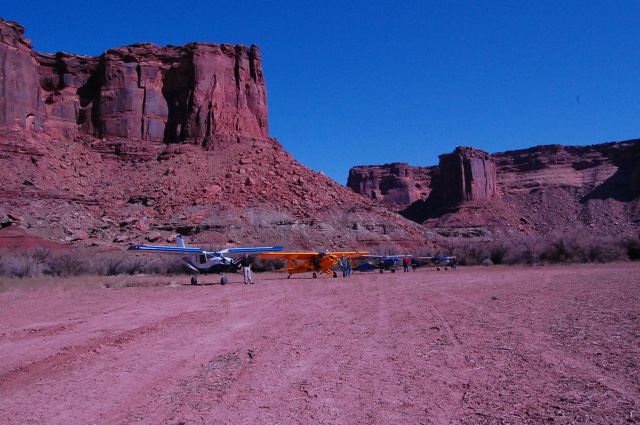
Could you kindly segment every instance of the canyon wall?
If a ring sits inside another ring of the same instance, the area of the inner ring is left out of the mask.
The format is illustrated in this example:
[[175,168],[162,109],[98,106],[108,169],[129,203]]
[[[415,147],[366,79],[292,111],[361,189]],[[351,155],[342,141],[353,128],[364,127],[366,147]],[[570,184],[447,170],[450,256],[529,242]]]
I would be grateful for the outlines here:
[[417,200],[426,198],[431,191],[431,181],[436,167],[419,167],[411,166],[405,163],[394,163],[378,166],[371,166],[353,167],[349,172],[347,186],[357,193],[365,194],[372,199],[380,201],[392,210],[400,210],[408,206]]
[[234,141],[238,138],[268,138],[268,117],[265,82],[263,76],[260,52],[257,46],[246,47],[241,45],[193,43],[182,46],[159,46],[143,43],[109,50],[98,57],[88,57],[63,53],[53,55],[34,52],[29,41],[24,36],[24,28],[18,24],[0,20],[0,125],[61,137],[71,137],[80,133],[102,138],[121,138],[171,143],[188,142],[205,145],[218,141]]
[[349,172],[347,186],[354,191],[379,201],[395,210],[403,210],[418,200],[437,199],[439,206],[455,206],[466,201],[489,200],[499,197],[496,182],[496,166],[492,157],[484,151],[468,147],[458,147],[453,153],[440,155],[438,166],[424,167],[411,166],[405,163],[395,163],[382,165],[360,166],[353,167]]
[[[413,169],[421,170],[426,167],[404,166],[404,181],[394,186],[393,172],[386,166],[355,166],[350,174],[348,186],[358,193],[379,200],[412,220],[432,226],[506,226],[519,231],[547,232],[556,225],[568,229],[586,226],[595,232],[632,232],[640,223],[640,140],[630,140],[589,146],[544,145],[520,150],[497,153],[491,155],[473,148],[459,147],[452,153],[441,155],[438,167],[430,167],[430,179],[420,198],[408,205],[404,200],[394,204],[394,196],[384,197],[385,193],[403,192],[414,184],[411,178]],[[382,181],[387,183],[383,191],[381,187]]]

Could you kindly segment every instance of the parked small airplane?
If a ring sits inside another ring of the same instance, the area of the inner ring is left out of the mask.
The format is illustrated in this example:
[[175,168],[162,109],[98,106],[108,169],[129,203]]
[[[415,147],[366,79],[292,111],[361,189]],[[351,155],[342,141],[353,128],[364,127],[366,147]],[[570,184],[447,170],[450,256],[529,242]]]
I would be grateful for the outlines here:
[[276,259],[278,258],[287,260],[287,265],[288,279],[292,274],[312,272],[312,278],[317,278],[319,272],[324,273],[336,278],[337,274],[333,269],[342,257],[358,257],[368,252],[346,251],[339,252],[282,252],[264,253],[259,255],[260,258],[271,259]]
[[362,255],[361,257],[364,261],[360,262],[355,268],[356,271],[366,272],[375,270],[379,270],[380,273],[384,273],[384,271],[390,271],[394,274],[397,266],[400,265],[405,257],[413,257],[410,255],[406,255],[401,255]]
[[451,256],[437,255],[438,256],[426,257],[413,257],[411,266],[413,270],[420,267],[436,267],[438,271],[442,266],[447,271],[449,267],[454,270],[455,270],[457,266],[457,259],[455,256]]
[[191,279],[191,284],[196,285],[199,273],[213,273],[222,274],[220,282],[223,286],[228,283],[227,277],[223,273],[235,272],[241,269],[241,258],[233,259],[224,255],[236,255],[280,251],[284,248],[280,246],[266,247],[229,248],[218,251],[208,251],[202,248],[186,246],[183,238],[180,234],[176,240],[176,246],[138,245],[133,245],[128,248],[129,251],[181,255],[185,256],[181,259],[184,263],[193,273]]

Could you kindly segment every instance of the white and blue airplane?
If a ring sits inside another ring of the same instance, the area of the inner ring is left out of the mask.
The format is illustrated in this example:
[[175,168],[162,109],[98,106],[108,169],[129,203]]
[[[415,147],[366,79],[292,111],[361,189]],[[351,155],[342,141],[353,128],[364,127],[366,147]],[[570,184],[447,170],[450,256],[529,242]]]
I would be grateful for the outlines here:
[[183,255],[182,262],[192,271],[191,284],[196,286],[198,282],[198,275],[201,273],[216,273],[221,274],[220,284],[225,285],[229,282],[224,273],[240,271],[242,258],[234,259],[224,255],[236,255],[282,251],[283,247],[279,246],[265,247],[251,247],[229,248],[218,251],[208,251],[202,248],[194,247],[187,247],[182,235],[178,235],[176,241],[176,246],[140,245],[133,245],[128,248],[129,251],[149,253],[153,253]]

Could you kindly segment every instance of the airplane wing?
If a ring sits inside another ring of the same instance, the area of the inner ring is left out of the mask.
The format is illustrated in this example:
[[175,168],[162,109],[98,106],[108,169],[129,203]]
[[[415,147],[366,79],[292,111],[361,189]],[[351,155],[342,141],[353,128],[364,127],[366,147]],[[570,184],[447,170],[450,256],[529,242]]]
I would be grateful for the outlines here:
[[218,254],[239,254],[260,253],[275,252],[284,250],[282,246],[273,246],[271,247],[249,247],[229,248],[221,250],[216,252]]
[[167,254],[177,254],[181,255],[188,254],[205,254],[206,252],[203,248],[190,247],[163,246],[151,245],[133,245],[128,248],[129,251],[146,252],[153,252]]
[[280,251],[284,248],[280,246],[268,247],[252,247],[230,248],[224,249],[220,251],[207,251],[201,248],[193,247],[165,246],[149,245],[133,245],[128,248],[129,251],[146,252],[156,252],[168,254],[178,254],[182,255],[187,254],[206,254],[210,255],[219,254],[244,254],[266,252]]
[[399,255],[361,255],[361,257],[368,258],[376,258],[383,259],[392,258],[396,258],[413,257],[412,255],[406,254],[401,254]]
[[320,254],[316,252],[266,252],[260,254],[260,257],[267,258],[301,258],[299,259],[308,258],[312,258]]
[[357,256],[364,256],[369,253],[366,251],[360,251],[362,252],[356,251],[338,251],[334,252],[330,252],[329,254],[340,256],[354,257]]

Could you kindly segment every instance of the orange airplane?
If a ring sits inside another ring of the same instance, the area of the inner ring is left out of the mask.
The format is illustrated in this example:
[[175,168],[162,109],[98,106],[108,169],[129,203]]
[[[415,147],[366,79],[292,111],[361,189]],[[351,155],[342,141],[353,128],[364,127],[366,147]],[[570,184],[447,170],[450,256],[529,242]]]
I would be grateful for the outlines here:
[[286,271],[289,273],[288,278],[293,274],[309,272],[313,272],[312,277],[317,279],[318,272],[327,274],[335,278],[337,277],[337,273],[333,269],[342,257],[349,258],[357,257],[369,253],[365,251],[361,252],[355,251],[339,252],[282,252],[264,253],[259,255],[260,258],[271,259],[287,259],[287,265]]

